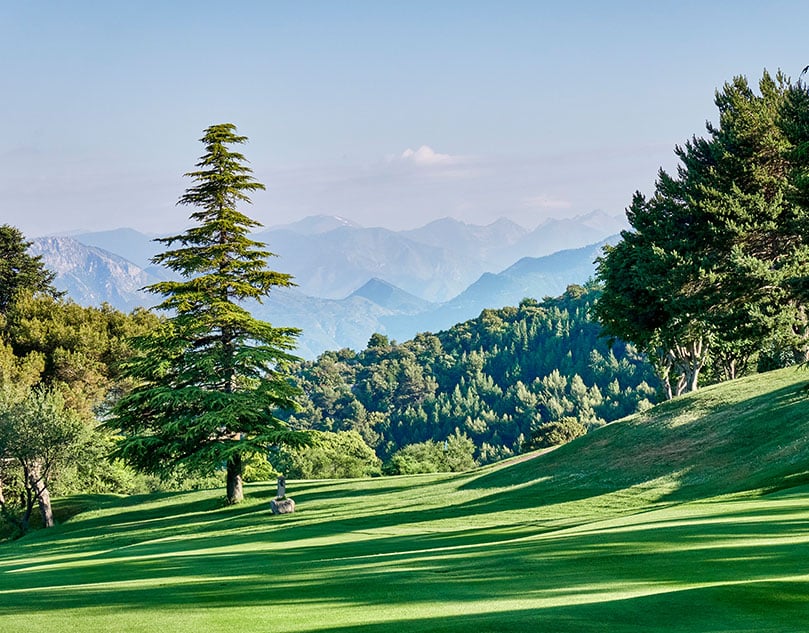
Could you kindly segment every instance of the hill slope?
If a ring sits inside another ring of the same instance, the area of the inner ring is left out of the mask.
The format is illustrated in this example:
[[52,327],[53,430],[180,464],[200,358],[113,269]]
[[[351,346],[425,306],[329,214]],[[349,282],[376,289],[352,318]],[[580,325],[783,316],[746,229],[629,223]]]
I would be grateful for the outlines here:
[[809,400],[801,389],[808,377],[790,369],[705,390],[604,428],[558,450],[532,459],[523,458],[470,473],[351,481],[291,482],[288,491],[299,505],[296,514],[272,517],[267,506],[274,486],[249,485],[244,505],[222,508],[218,491],[88,500],[98,507],[55,528],[0,547],[0,630],[47,629],[53,631],[342,631],[369,633],[388,631],[647,631],[804,631],[809,602],[807,527],[809,523]]
[[809,484],[809,395],[802,389],[809,375],[791,368],[712,386],[659,405],[648,411],[595,430],[583,438],[535,460],[477,478],[469,486],[482,488],[520,483],[524,492],[528,494],[527,482],[534,480],[538,499],[570,498],[630,489],[634,486],[654,486],[657,501],[683,501],[753,490],[770,491]]

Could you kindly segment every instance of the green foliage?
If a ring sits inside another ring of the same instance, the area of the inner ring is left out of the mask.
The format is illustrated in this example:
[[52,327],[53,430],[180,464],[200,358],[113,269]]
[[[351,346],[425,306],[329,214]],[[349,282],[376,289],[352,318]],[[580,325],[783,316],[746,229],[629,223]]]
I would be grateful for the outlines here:
[[[437,334],[423,334],[397,346],[381,335],[373,336],[367,349],[359,353],[349,350],[326,352],[317,361],[298,364],[295,378],[304,393],[301,410],[287,418],[295,427],[331,431],[356,430],[385,462],[409,444],[440,443],[457,430],[475,444],[475,458],[484,463],[502,459],[522,450],[525,439],[539,423],[574,416],[588,429],[630,414],[656,400],[654,372],[635,348],[616,341],[612,347],[599,337],[600,327],[587,316],[599,293],[599,288],[571,286],[563,297],[543,301],[525,300],[519,306],[485,311],[479,317]],[[431,444],[412,450],[430,454]],[[438,460],[424,457],[425,464]]]
[[61,294],[55,290],[52,283],[56,275],[44,267],[41,260],[41,256],[32,256],[27,251],[33,242],[26,241],[23,234],[16,228],[4,223],[0,228],[0,315],[5,313],[21,293],[30,293],[35,294],[42,293],[55,297]]
[[[26,446],[34,448],[48,442],[49,427],[43,425],[60,416],[81,424],[80,442],[66,445],[63,449],[81,452],[57,459],[55,466],[45,470],[45,478],[36,487],[25,477],[25,470],[41,469],[43,462],[28,455],[24,464],[18,457],[4,462],[2,482],[6,489],[7,515],[21,527],[28,523],[32,503],[39,503],[44,489],[48,496],[84,492],[124,493],[146,491],[148,483],[121,462],[107,459],[114,440],[109,432],[97,427],[96,416],[104,411],[106,395],[126,387],[118,372],[119,364],[132,354],[125,340],[133,334],[145,332],[156,326],[158,318],[142,309],[126,315],[105,305],[100,308],[87,308],[43,294],[19,292],[8,307],[0,328],[0,406],[5,412],[5,429],[26,438]],[[37,405],[44,413],[40,423],[35,424],[29,419]],[[53,399],[50,410],[35,398]],[[19,413],[27,407],[29,414],[10,420],[9,416]]]
[[385,473],[391,475],[429,473],[443,472],[442,466],[443,458],[443,450],[441,444],[432,440],[423,442],[408,444],[394,453],[385,465]]
[[[805,262],[809,261],[809,244],[806,237],[809,233],[809,87],[802,79],[789,88],[781,113],[781,126],[790,145],[787,155],[788,163],[788,184],[787,197],[794,205],[796,212],[785,221],[784,233],[795,240],[795,236],[800,236],[800,240],[792,245],[791,254],[783,263],[785,283],[791,301],[797,304],[799,315],[792,327],[797,333],[805,335],[809,324],[806,307],[809,297],[809,276],[805,269]],[[806,362],[807,358],[805,354],[800,360]]]
[[571,417],[563,417],[563,418],[542,423],[537,426],[532,432],[525,446],[525,450],[532,450],[542,448],[555,446],[567,443],[586,434],[588,430],[586,426],[580,422],[577,418]]
[[756,95],[744,77],[736,77],[715,94],[720,124],[707,124],[708,138],[694,138],[675,150],[680,163],[675,177],[661,170],[651,198],[636,193],[626,214],[633,230],[622,232],[622,242],[606,250],[598,262],[598,277],[605,291],[594,312],[608,335],[631,341],[654,360],[669,397],[698,388],[701,371],[707,368],[709,381],[733,378],[754,367],[762,350],[777,348],[805,354],[807,333],[805,312],[794,291],[808,274],[805,240],[809,207],[801,206],[795,185],[807,156],[793,149],[800,138],[801,107],[809,107],[809,100],[787,97],[799,95],[781,74],[773,77],[765,71]]
[[395,452],[384,467],[385,473],[393,475],[446,472],[460,472],[470,470],[477,465],[474,458],[475,446],[470,438],[457,429],[443,443],[431,440],[407,445]]
[[368,447],[357,431],[341,431],[336,433],[313,431],[311,446],[283,449],[271,456],[271,463],[288,478],[305,479],[360,478],[381,475],[381,462],[372,449]]
[[142,471],[166,475],[179,465],[191,472],[210,473],[226,465],[228,503],[241,501],[244,456],[266,451],[272,444],[305,444],[307,435],[289,430],[277,416],[279,410],[294,410],[297,390],[287,379],[287,365],[295,358],[290,355],[297,329],[276,327],[253,318],[243,304],[249,300],[260,300],[276,287],[291,286],[290,276],[267,269],[265,260],[271,255],[262,243],[251,240],[247,234],[261,224],[236,210],[237,203],[250,203],[248,193],[265,187],[254,180],[243,155],[228,148],[247,139],[236,134],[232,124],[209,126],[202,139],[206,152],[197,164],[198,170],[185,174],[196,182],[178,201],[197,209],[189,216],[197,224],[182,234],[157,240],[170,248],[152,260],[182,275],[182,280],[156,283],[147,289],[164,297],[158,308],[170,314],[155,332],[135,340],[138,355],[125,365],[124,374],[138,384],[117,402],[109,426],[124,433],[116,454]]
[[444,470],[451,472],[463,472],[475,468],[477,464],[474,458],[475,448],[474,442],[465,434],[456,429],[454,433],[449,436],[445,441],[443,446],[444,458],[442,465]]
[[100,307],[84,307],[69,301],[58,300],[51,297],[22,294],[9,308],[1,334],[11,347],[18,358],[41,358],[43,363],[37,380],[62,391],[68,405],[89,418],[98,413],[108,395],[127,388],[119,369],[132,355],[129,338],[145,334],[157,328],[159,320],[154,314],[139,308],[129,314],[124,314],[105,304]]
[[64,466],[88,459],[86,448],[89,442],[89,430],[76,413],[65,406],[64,400],[58,392],[47,390],[29,390],[22,398],[14,400],[6,398],[0,409],[0,513],[3,519],[11,523],[22,533],[27,532],[35,505],[39,507],[43,526],[50,527],[54,524],[50,501],[50,487]]

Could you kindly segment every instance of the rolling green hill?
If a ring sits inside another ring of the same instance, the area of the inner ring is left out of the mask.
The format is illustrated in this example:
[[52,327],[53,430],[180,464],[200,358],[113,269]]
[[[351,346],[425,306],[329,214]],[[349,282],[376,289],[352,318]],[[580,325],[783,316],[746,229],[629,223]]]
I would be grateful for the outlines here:
[[0,546],[0,630],[183,632],[318,631],[380,632],[385,631],[692,631],[806,631],[809,599],[809,395],[803,389],[809,374],[790,368],[715,386],[604,427],[550,453],[529,455],[467,473],[358,480],[290,482],[288,490],[299,506],[295,515],[271,516],[268,505],[275,486],[250,485],[244,505],[222,508],[217,490],[131,498],[74,498],[64,502],[94,507],[55,527]]

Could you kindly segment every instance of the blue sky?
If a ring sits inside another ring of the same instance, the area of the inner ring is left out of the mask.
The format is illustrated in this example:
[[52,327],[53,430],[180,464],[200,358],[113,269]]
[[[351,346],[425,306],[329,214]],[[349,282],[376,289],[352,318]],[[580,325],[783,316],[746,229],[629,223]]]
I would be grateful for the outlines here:
[[715,120],[714,90],[739,73],[756,82],[765,68],[795,76],[809,61],[806,39],[809,3],[799,1],[669,2],[418,1],[108,2],[7,2],[0,7],[1,95],[4,140],[0,146],[1,221],[17,225],[29,236],[74,230],[104,230],[126,225],[151,233],[182,228],[189,210],[174,204],[189,183],[181,177],[201,154],[201,131],[211,123],[232,122],[251,140],[243,150],[267,191],[256,195],[248,214],[271,226],[318,213],[341,215],[369,226],[413,227],[444,215],[484,224],[504,215],[530,228],[546,218],[574,216],[598,209],[621,214],[635,190],[650,191],[659,166],[674,167],[673,145],[704,131],[705,120]]

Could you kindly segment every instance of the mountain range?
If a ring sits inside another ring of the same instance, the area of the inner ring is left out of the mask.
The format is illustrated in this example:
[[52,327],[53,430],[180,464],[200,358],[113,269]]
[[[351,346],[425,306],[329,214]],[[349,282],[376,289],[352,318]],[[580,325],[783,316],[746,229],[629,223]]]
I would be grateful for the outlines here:
[[[347,347],[361,350],[375,331],[403,341],[422,331],[436,331],[478,315],[482,309],[514,305],[524,298],[560,294],[569,283],[581,283],[593,274],[594,263],[605,241],[624,227],[624,221],[598,211],[575,219],[551,220],[531,232],[504,218],[487,226],[470,225],[447,217],[409,232],[363,227],[337,216],[312,216],[295,223],[271,228],[254,235],[280,257],[270,261],[270,267],[294,274],[297,288],[277,289],[261,304],[250,306],[255,315],[274,324],[302,328],[298,354],[311,359],[326,350]],[[142,290],[144,286],[169,277],[166,269],[152,265],[150,259],[166,246],[131,228],[69,236],[36,238],[30,250],[57,274],[55,285],[81,305],[96,305],[105,302],[123,310],[158,304],[157,297]]]

